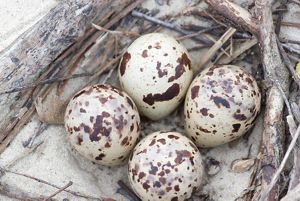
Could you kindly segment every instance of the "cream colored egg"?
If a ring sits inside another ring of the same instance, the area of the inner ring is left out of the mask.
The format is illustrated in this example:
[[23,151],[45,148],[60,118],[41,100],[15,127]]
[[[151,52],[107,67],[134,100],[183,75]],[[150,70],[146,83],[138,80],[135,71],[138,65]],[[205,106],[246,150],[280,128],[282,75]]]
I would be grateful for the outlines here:
[[135,102],[141,114],[153,120],[158,120],[170,114],[180,103],[184,97],[185,94],[192,79],[193,73],[191,67],[191,62],[189,58],[187,50],[172,37],[159,33],[152,33],[141,36],[132,43],[122,57],[119,68],[119,77],[121,86],[132,98]]
[[125,162],[135,145],[139,135],[140,118],[135,104],[127,94],[109,85],[95,85],[93,86],[89,86],[76,93],[67,106],[65,116],[65,127],[68,133],[68,137],[73,147],[82,155],[88,159],[100,164],[110,166],[119,165]]
[[202,182],[203,168],[200,152],[191,140],[179,133],[175,132],[156,132],[147,136],[138,143],[133,152],[129,160],[128,171],[130,184],[139,197],[144,201],[183,201],[189,198],[193,192],[199,188]]
[[201,147],[213,147],[236,139],[246,133],[252,126],[256,117],[260,110],[261,99],[261,95],[255,79],[248,73],[238,66],[228,65],[215,65],[201,72],[193,81],[187,93],[184,107],[185,121],[185,127],[188,134],[195,143]]

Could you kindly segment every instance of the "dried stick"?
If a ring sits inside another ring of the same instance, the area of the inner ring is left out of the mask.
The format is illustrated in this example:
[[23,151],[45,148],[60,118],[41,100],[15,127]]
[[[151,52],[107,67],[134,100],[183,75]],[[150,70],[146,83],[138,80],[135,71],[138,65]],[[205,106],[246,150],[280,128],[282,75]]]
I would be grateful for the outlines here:
[[55,196],[69,187],[74,183],[71,181],[70,182],[60,189],[52,194],[48,197],[45,199],[44,200],[44,201],[48,201],[53,197]]
[[[217,63],[219,64],[219,61],[221,57],[224,57],[229,58],[230,57],[230,53],[227,57],[227,54],[224,54],[223,50],[222,52],[221,52],[217,55],[216,56],[216,57],[213,62],[214,64]],[[231,50],[231,44],[229,44],[225,49],[226,52],[230,52]]]
[[[230,33],[229,35],[231,35],[227,40],[227,38],[226,37],[224,41],[224,37],[223,39],[224,35],[227,37],[228,33],[225,32],[218,41],[216,40],[211,36],[207,34],[206,35],[210,40],[214,42],[214,45],[219,44],[222,46],[219,48],[221,51],[223,55],[224,54],[228,57],[230,57],[230,53],[228,53],[226,52],[230,50],[229,49],[225,50],[226,49],[223,49],[222,45],[223,45],[230,39],[233,34],[232,35]],[[216,49],[217,51],[218,49],[218,48]],[[221,41],[219,40],[222,39]]]
[[290,0],[290,2],[298,5],[299,6],[300,6],[300,2],[299,2],[295,0]]
[[112,68],[120,59],[123,56],[121,55],[117,56],[117,57],[113,59],[100,69],[96,72],[95,72],[93,76],[91,76],[89,81],[86,85],[86,86],[90,84],[96,79],[105,71],[108,69]]
[[297,49],[292,47],[287,44],[282,44],[283,47],[289,51],[296,54],[300,55],[300,50]]
[[252,38],[254,39],[247,40],[239,45],[233,52],[231,56],[229,57],[224,57],[226,56],[221,57],[219,61],[218,62],[218,63],[223,64],[228,64],[230,63],[239,56],[243,53],[251,48],[255,45],[257,44],[257,40],[256,38]]
[[286,10],[287,8],[286,4],[283,4],[287,2],[286,1],[282,1],[281,6],[280,4],[280,8],[284,9],[282,10],[277,10],[278,13],[279,11],[278,15],[275,25],[275,32],[278,36],[280,33],[281,27],[281,23],[283,19],[283,16],[284,12],[288,11]]
[[36,138],[40,135],[47,129],[49,125],[42,122],[41,121],[37,131],[33,133],[33,135],[27,140],[22,143],[23,147],[26,148],[26,147],[30,149],[31,147],[32,149],[32,146]]
[[[9,198],[12,198],[13,200],[28,201],[43,201],[45,197],[43,196],[33,197],[35,196],[29,195],[25,192],[24,192],[20,189],[10,186],[9,185],[0,183],[0,194]],[[55,201],[53,198],[52,201]]]
[[290,22],[283,21],[282,20],[281,25],[286,26],[294,27],[299,28],[300,28],[300,23]]
[[[289,85],[288,73],[282,62],[276,41],[276,36],[274,31],[271,7],[273,1],[269,0],[257,0],[255,6],[258,21],[256,23],[249,13],[245,14],[248,11],[237,12],[241,8],[226,0],[206,0],[207,3],[220,14],[230,19],[229,20],[238,24],[258,37],[262,55],[262,62],[264,69],[265,78],[271,82],[274,80],[279,83],[285,94],[287,94]],[[284,102],[280,91],[276,85],[274,85],[267,90],[266,110],[264,117],[264,125],[262,137],[262,143],[260,155],[258,163],[260,171],[258,174],[259,176],[254,177],[256,185],[260,183],[260,191],[264,193],[281,161],[283,150],[283,138],[284,134],[283,117]],[[278,196],[277,188],[273,188],[267,200],[275,200]],[[261,196],[259,191],[254,194],[254,199],[257,199]]]
[[277,41],[278,47],[283,58],[283,60],[285,64],[288,68],[293,77],[294,80],[297,84],[300,89],[300,77],[299,73],[296,72],[294,66],[290,60],[286,52],[283,47],[283,46],[279,41],[277,37]]
[[[36,181],[40,183],[42,183],[46,185],[50,186],[59,190],[63,188],[56,185],[46,181],[42,179],[37,178],[26,174],[20,173],[5,169],[1,168],[1,171],[7,172],[13,174],[25,177]],[[100,198],[94,197],[73,191],[65,189],[62,190],[66,192],[67,192],[75,196],[84,198],[94,200],[102,201],[105,198]]]
[[[260,194],[264,194],[274,175],[279,166],[282,159],[283,151],[284,127],[283,117],[284,101],[280,91],[276,85],[274,85],[267,90],[266,105],[266,109],[264,117],[264,125],[262,137],[262,145],[261,150],[262,156],[259,161],[259,165],[261,168],[260,176],[261,186],[261,192],[254,195],[255,198],[259,198]],[[276,36],[274,30],[271,6],[273,2],[272,0],[256,0],[255,4],[256,6],[256,15],[258,16],[259,32],[258,36],[260,41],[260,45],[262,54],[262,61],[264,69],[264,78],[270,81],[275,80],[282,88],[285,94],[288,94],[289,82],[289,74],[282,61],[280,55],[276,40]],[[271,190],[266,200],[272,201],[277,199],[279,195],[279,186],[277,185]]]
[[40,81],[23,86],[5,90],[6,91],[0,91],[0,95],[4,94],[17,92],[28,89],[33,88],[39,85],[49,84],[55,82],[63,81],[76,78],[87,76],[91,76],[93,74],[89,73],[83,73],[79,74],[75,74],[62,77],[54,77],[50,78]]
[[[9,127],[6,128],[2,134],[1,132],[0,141],[0,154],[2,153],[9,144],[14,137],[16,136],[23,126],[33,115],[35,111],[33,104],[31,104],[27,109],[27,106],[24,106],[23,110],[21,110],[21,114],[17,117],[12,120],[12,122],[10,122]],[[12,132],[13,131],[15,132]]]
[[255,34],[258,33],[258,28],[257,24],[253,21],[253,19],[251,15],[248,11],[241,7],[227,0],[205,0],[206,3],[211,6],[211,8],[218,12],[221,15],[227,19],[230,20],[230,25],[239,29],[249,31]]
[[111,34],[123,35],[124,37],[124,35],[127,36],[140,36],[140,34],[136,32],[124,31],[120,31],[110,30],[100,26],[93,23],[92,22],[92,26],[98,30],[101,31],[107,32]]
[[283,38],[279,38],[279,41],[283,43],[289,43],[296,44],[300,45],[300,41],[297,41]]
[[[189,35],[193,33],[188,31],[187,31],[174,24],[169,23],[151,16],[149,16],[145,14],[135,10],[133,11],[132,12],[132,16],[144,19],[151,22],[162,26],[176,31],[180,33],[185,35]],[[208,39],[206,36],[198,34],[195,38],[204,44],[212,44]]]
[[[292,85],[292,90],[290,95],[290,99],[291,107],[294,117],[289,117],[290,115],[287,117],[287,121],[289,128],[291,134],[294,134],[297,127],[296,125],[299,124],[300,120],[300,110],[298,105],[299,97],[299,88],[295,86],[294,88]],[[294,148],[293,153],[293,165],[292,169],[290,173],[290,177],[288,189],[288,193],[293,192],[296,187],[300,182],[300,151],[299,140],[298,138],[298,142]]]
[[265,191],[262,194],[260,198],[260,201],[264,201],[267,197],[269,193],[270,193],[272,189],[275,185],[277,181],[278,180],[281,173],[282,172],[285,165],[288,159],[290,154],[295,146],[299,136],[300,132],[300,127],[299,125],[295,134],[294,132],[293,138],[284,156],[283,160],[282,160],[280,165],[276,171],[270,183],[267,187]]
[[192,47],[187,49],[189,52],[192,51],[196,51],[200,49],[207,48],[211,47],[210,46],[201,44],[197,44]]
[[220,25],[215,25],[217,26],[214,26],[206,28],[201,29],[201,30],[194,33],[193,33],[186,35],[181,36],[176,38],[176,40],[180,40],[178,41],[194,37],[200,35],[198,34],[202,34],[208,32],[212,30],[217,29],[221,27]]
[[235,32],[237,30],[233,28],[229,28],[222,36],[218,41],[216,41],[214,45],[207,51],[203,57],[203,58],[200,63],[196,66],[195,71],[195,72],[199,72],[203,67],[215,54],[222,46]]

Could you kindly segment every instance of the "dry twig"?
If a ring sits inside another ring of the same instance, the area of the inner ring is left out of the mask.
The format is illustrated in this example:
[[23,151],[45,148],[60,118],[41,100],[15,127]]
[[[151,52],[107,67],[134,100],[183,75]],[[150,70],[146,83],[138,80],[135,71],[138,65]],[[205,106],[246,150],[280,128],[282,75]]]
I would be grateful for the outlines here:
[[211,6],[212,9],[218,12],[218,14],[222,15],[223,16],[228,20],[230,20],[230,25],[238,28],[238,29],[250,31],[252,33],[257,34],[259,29],[257,25],[253,20],[252,16],[251,15],[248,11],[241,7],[227,0],[206,0],[206,3]]
[[93,82],[96,79],[105,71],[108,69],[112,68],[120,59],[123,56],[121,55],[117,56],[117,57],[113,59],[100,69],[96,72],[95,72],[93,76],[91,76],[89,81],[86,85],[86,86]]
[[111,34],[123,35],[128,36],[134,36],[136,37],[140,35],[139,33],[135,32],[125,31],[121,31],[109,30],[105,28],[100,26],[93,23],[92,22],[93,27],[100,31],[102,31],[107,32]]
[[[274,80],[278,82],[285,94],[287,94],[289,84],[288,73],[281,60],[276,41],[276,36],[274,31],[271,7],[273,1],[269,0],[257,0],[255,3],[255,10],[258,21],[254,21],[252,16],[249,13],[238,6],[226,0],[206,0],[207,3],[220,14],[228,18],[232,22],[245,29],[251,32],[259,38],[259,42],[262,54],[262,62],[264,69],[265,78],[271,82]],[[283,119],[284,100],[276,84],[267,90],[266,109],[264,119],[264,126],[262,138],[262,145],[258,165],[261,170],[257,172],[260,176],[254,177],[256,182],[252,182],[251,185],[256,184],[256,185],[260,184],[260,190],[256,192],[253,199],[258,199],[260,196],[260,191],[265,192],[265,191],[281,161],[283,149],[282,144],[284,134]],[[267,200],[275,200],[278,196],[277,188],[273,188]]]
[[209,61],[222,46],[235,32],[237,30],[233,28],[229,28],[218,41],[216,41],[214,45],[206,52],[201,61],[202,62],[198,64],[195,70],[197,72],[199,72],[208,61],[209,63]]
[[[27,194],[29,193],[24,192],[20,189],[10,186],[9,185],[0,183],[0,193],[2,196],[6,196],[6,197],[14,199],[12,200],[29,201],[42,201],[46,198],[43,196],[34,196]],[[53,199],[52,199],[51,201],[57,201]]]
[[181,36],[176,38],[176,40],[183,40],[197,36],[200,34],[202,34],[214,29],[220,28],[222,26],[216,25],[218,26],[213,26],[208,28],[204,28],[201,30],[194,33],[193,33],[186,35]]
[[300,55],[300,50],[297,49],[290,46],[291,45],[286,44],[282,44],[283,47],[289,51],[298,55]]
[[286,163],[290,154],[295,146],[300,134],[300,126],[298,126],[296,133],[293,134],[293,138],[283,158],[280,165],[273,176],[271,181],[269,185],[268,185],[266,189],[262,194],[260,198],[260,201],[262,201],[266,200],[267,197],[278,180],[280,175],[281,174]]
[[63,189],[63,191],[67,192],[75,196],[84,198],[92,200],[96,200],[101,201],[105,199],[103,198],[99,198],[87,195],[73,191],[65,189],[62,188],[64,187],[60,187],[56,185],[46,181],[42,179],[37,178],[26,174],[20,173],[5,169],[1,168],[1,171],[7,172],[13,174],[25,177],[43,184],[50,186],[59,190]]
[[[169,23],[151,16],[149,16],[138,11],[134,10],[133,12],[132,10],[132,16],[141,18],[147,20],[151,22],[162,26],[176,31],[180,33],[185,35],[189,35],[193,33],[190,32],[185,30],[174,24]],[[197,37],[193,37],[198,40],[204,44],[211,44],[210,40],[206,37],[207,36],[197,34]],[[206,32],[212,29],[213,28],[208,28],[202,32]]]
[[[280,85],[284,93],[288,95],[289,81],[289,76],[287,70],[284,66],[280,56],[276,40],[276,36],[274,30],[272,14],[271,10],[272,0],[258,0],[255,2],[256,8],[256,15],[260,17],[258,23],[260,28],[258,36],[260,40],[260,45],[263,56],[262,61],[264,68],[264,73],[265,79],[278,81],[278,85],[274,85],[267,90],[266,109],[264,119],[264,126],[262,138],[262,144],[261,151],[262,155],[259,166],[261,167],[259,182],[261,180],[261,191],[254,195],[254,198],[258,199],[263,194],[264,194],[274,175],[280,164],[283,154],[283,148],[284,130],[283,117],[284,103],[282,94],[278,87]],[[279,186],[275,187],[271,190],[266,199],[267,200],[276,200],[279,196],[278,192]]]
[[243,53],[251,48],[255,45],[257,44],[257,40],[256,38],[252,38],[254,39],[246,40],[246,41],[242,43],[236,48],[235,49],[230,57],[224,57],[226,56],[221,57],[219,61],[218,62],[218,63],[223,64],[228,64],[230,63],[239,56]]
[[294,80],[297,84],[300,89],[300,78],[299,73],[296,72],[294,66],[290,60],[287,54],[284,49],[282,44],[280,43],[278,39],[277,38],[277,43],[281,54],[283,58],[283,60],[285,64],[288,68],[293,77]]
[[298,5],[299,6],[300,6],[300,2],[299,2],[296,0],[289,0],[290,2]]
[[287,26],[293,27],[300,28],[300,23],[291,22],[283,21],[282,20],[281,25],[286,26]]
[[52,194],[48,197],[44,199],[44,201],[48,201],[55,196],[69,187],[74,183],[71,181],[70,182],[60,189]]
[[25,90],[36,87],[36,86],[41,85],[49,84],[55,82],[63,81],[71,79],[73,79],[86,76],[90,76],[93,74],[89,73],[82,73],[80,74],[76,74],[60,77],[54,77],[50,78],[40,81],[23,86],[5,90],[6,91],[0,91],[0,95],[5,94],[18,92],[24,90]]

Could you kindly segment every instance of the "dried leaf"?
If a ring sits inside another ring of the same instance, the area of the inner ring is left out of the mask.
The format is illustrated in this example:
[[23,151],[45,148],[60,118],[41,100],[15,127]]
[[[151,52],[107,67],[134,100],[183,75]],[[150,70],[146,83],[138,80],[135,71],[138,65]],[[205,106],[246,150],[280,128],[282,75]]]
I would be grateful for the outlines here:
[[250,169],[254,164],[255,160],[253,159],[238,159],[234,161],[233,161],[231,165],[231,168],[233,172],[238,173],[242,173],[250,170]]

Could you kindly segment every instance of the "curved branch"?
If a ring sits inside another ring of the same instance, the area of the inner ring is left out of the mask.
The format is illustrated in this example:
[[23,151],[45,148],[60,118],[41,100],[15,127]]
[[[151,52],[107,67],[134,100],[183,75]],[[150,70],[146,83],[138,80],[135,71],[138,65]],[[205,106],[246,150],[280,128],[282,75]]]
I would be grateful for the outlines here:
[[254,34],[255,35],[257,35],[259,29],[253,18],[249,12],[245,9],[227,0],[205,0],[208,5],[228,20],[230,20],[226,22],[231,24],[230,25],[239,29],[248,31]]

